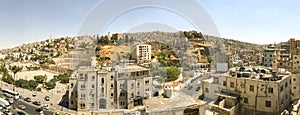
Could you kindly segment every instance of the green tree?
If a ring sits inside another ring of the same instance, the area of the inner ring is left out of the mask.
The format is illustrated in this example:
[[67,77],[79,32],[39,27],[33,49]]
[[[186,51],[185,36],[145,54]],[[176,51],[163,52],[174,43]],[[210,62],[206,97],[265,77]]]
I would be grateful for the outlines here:
[[60,74],[57,76],[55,76],[53,77],[62,83],[69,83],[69,80],[70,74],[64,73],[65,74]]
[[55,88],[56,84],[56,81],[54,77],[53,79],[52,79],[48,82],[45,84],[47,89],[49,89],[47,90],[51,89]]
[[[15,81],[16,77],[16,75],[17,73],[22,71],[23,67],[16,66],[14,65],[15,66],[10,66],[9,69],[13,72],[14,76],[14,78],[13,83]],[[15,87],[13,87],[13,91],[15,91]]]
[[97,52],[99,52],[101,50],[100,46],[97,46],[95,50]]
[[167,81],[172,81],[176,80],[179,76],[180,75],[180,71],[175,67],[171,67],[166,69],[167,75]]
[[38,83],[42,83],[47,80],[47,76],[45,75],[36,75],[38,76],[34,76],[34,78]]
[[33,90],[37,88],[35,87],[37,87],[39,83],[33,80],[29,80],[28,82],[29,86],[29,89]]
[[209,56],[207,59],[209,64],[210,63],[213,61],[212,57]]
[[5,73],[2,75],[2,81],[6,82],[7,83],[11,84],[15,81],[14,80],[10,74],[7,73],[9,72]]

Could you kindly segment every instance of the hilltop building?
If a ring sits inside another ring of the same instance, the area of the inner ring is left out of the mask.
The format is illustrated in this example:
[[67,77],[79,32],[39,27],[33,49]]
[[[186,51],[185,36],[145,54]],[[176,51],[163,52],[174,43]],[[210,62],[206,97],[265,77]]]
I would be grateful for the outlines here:
[[136,60],[138,64],[149,63],[151,62],[151,45],[141,44],[140,45],[136,45],[136,47],[133,52],[133,59],[135,59]]

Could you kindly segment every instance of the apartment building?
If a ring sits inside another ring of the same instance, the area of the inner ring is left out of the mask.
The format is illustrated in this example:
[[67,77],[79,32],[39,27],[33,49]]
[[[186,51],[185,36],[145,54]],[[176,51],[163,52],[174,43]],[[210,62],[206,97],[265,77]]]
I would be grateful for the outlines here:
[[136,60],[138,64],[148,63],[151,62],[151,45],[141,44],[140,45],[136,45],[136,47],[133,52],[133,59],[135,59]]
[[117,78],[116,82],[117,80],[116,86],[118,87],[116,91],[116,99],[117,97],[116,102],[118,105],[117,109],[118,108],[123,109],[130,109],[136,106],[143,105],[143,99],[146,98],[150,98],[152,89],[152,77],[150,77],[150,72],[148,68],[146,68],[139,66],[131,64],[126,64],[123,66],[118,66],[116,71],[114,72]]
[[95,68],[88,66],[84,66],[75,71],[70,81],[69,92],[69,108],[74,109],[81,113],[96,112],[105,109],[130,109],[136,107],[134,106],[143,105],[143,99],[150,97],[152,89],[152,77],[150,77],[150,73],[148,68],[146,68],[131,64],[123,64],[122,66],[108,67],[104,69],[98,70]]
[[[272,66],[272,62],[275,61],[272,59],[276,59],[278,62],[278,66],[282,68],[286,68],[289,69],[291,65],[290,61],[291,57],[291,56],[287,51],[286,49],[281,49],[277,47],[274,46],[276,45],[269,45],[268,48],[263,51],[263,65],[266,66],[270,67]],[[274,58],[275,57],[277,58]]]
[[[205,85],[206,83],[202,84],[205,97],[213,97],[217,100],[211,104],[216,106],[211,107],[216,111],[222,112],[227,111],[228,114],[234,112],[245,115],[248,114],[250,115],[255,114],[269,114],[271,115],[280,113],[286,109],[287,109],[291,101],[292,97],[291,93],[292,89],[291,73],[286,71],[285,69],[272,69],[264,67],[240,67],[238,68],[231,68],[229,72],[220,79],[215,80],[211,80],[211,84],[215,84],[217,88],[216,84],[220,84],[221,89],[222,90],[218,92],[214,91],[212,92],[219,97],[215,98],[211,92],[210,94],[210,85]],[[214,79],[217,77],[213,77]]]

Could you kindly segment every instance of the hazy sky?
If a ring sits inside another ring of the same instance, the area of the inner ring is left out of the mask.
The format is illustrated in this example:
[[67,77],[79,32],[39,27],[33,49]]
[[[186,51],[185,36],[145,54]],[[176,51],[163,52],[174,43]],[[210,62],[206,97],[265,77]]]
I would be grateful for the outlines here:
[[[292,37],[295,38],[300,38],[300,22],[300,7],[298,7],[300,1],[296,0],[246,0],[241,0],[237,1],[229,0],[198,0],[199,3],[211,17],[219,31],[221,37],[229,38],[249,42],[264,44],[285,41]],[[85,19],[103,0],[0,0],[0,48],[5,48],[12,47],[26,43],[48,39],[51,35],[54,38],[64,36],[76,36]],[[129,30],[138,30],[137,25],[148,25],[152,23],[156,24],[161,23],[165,26],[160,28],[173,28],[177,30],[182,30],[197,29],[191,22],[175,13],[167,10],[151,8],[147,7],[125,12],[109,24],[104,32],[125,32]],[[180,7],[188,9],[196,15],[202,15],[184,4],[178,4]],[[117,4],[112,4],[109,8],[114,9]],[[127,0],[131,2],[135,0]],[[190,0],[184,0],[187,2]]]

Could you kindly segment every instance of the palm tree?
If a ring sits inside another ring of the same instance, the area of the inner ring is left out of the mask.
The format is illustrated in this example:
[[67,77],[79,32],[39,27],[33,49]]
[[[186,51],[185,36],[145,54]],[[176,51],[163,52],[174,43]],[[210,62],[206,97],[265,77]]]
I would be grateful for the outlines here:
[[13,91],[15,91],[15,87],[16,75],[18,72],[22,71],[22,68],[24,67],[14,66],[16,65],[12,66],[12,68],[10,65],[9,69],[14,73],[14,81],[13,86],[14,84]]

